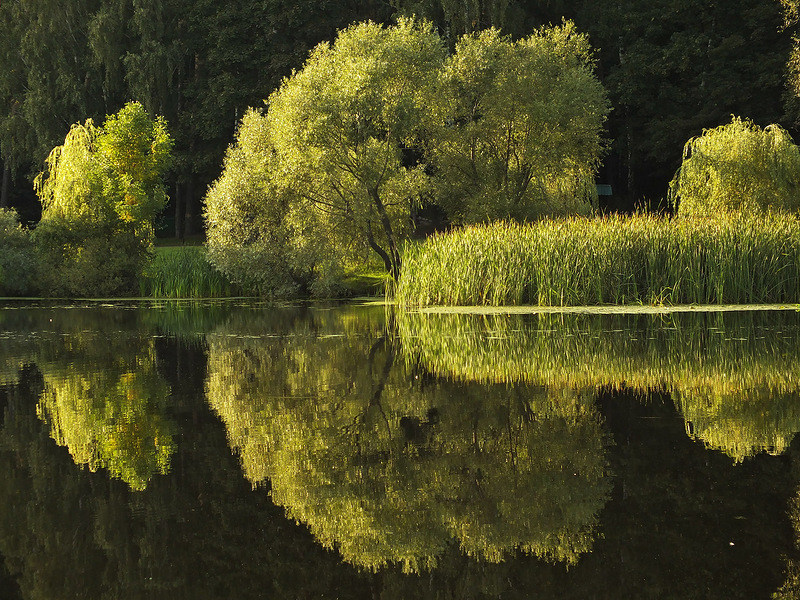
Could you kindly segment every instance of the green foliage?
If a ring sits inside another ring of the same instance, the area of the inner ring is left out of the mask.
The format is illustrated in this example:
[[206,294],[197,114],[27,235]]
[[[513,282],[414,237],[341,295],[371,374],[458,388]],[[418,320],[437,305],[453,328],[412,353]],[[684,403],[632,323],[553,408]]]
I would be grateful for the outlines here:
[[129,103],[116,114],[108,117],[103,128],[97,128],[90,119],[83,124],[73,125],[63,144],[52,151],[47,160],[47,169],[36,178],[35,187],[43,206],[42,220],[33,234],[40,260],[38,282],[44,295],[109,295],[133,292],[151,251],[154,234],[153,223],[157,214],[166,204],[166,196],[162,179],[170,163],[171,139],[162,118],[151,119],[139,103]]
[[25,295],[31,293],[33,287],[32,276],[35,270],[35,259],[33,246],[30,233],[19,224],[16,213],[12,210],[0,209],[0,295]]
[[226,277],[209,263],[205,248],[188,246],[171,248],[161,248],[156,250],[152,263],[148,266],[141,282],[143,295],[165,298],[188,298],[227,297],[235,294],[235,288]]
[[267,119],[257,111],[251,110],[246,113],[237,134],[237,142],[227,151],[222,175],[209,189],[205,202],[205,211],[208,257],[212,264],[246,291],[266,296],[289,297],[308,290],[314,282],[327,280],[338,272],[342,251],[333,233],[315,225],[321,219],[311,207],[295,207],[290,200],[290,193],[273,180],[275,158],[272,148],[271,133]]
[[517,43],[493,30],[463,38],[448,61],[443,42],[429,24],[403,18],[392,28],[364,22],[342,31],[334,43],[317,46],[306,63],[270,97],[265,114],[250,110],[242,120],[235,145],[228,150],[223,174],[208,192],[205,212],[211,262],[240,284],[276,296],[301,291],[332,292],[346,260],[362,260],[370,250],[380,257],[388,274],[396,280],[401,270],[400,242],[411,234],[412,210],[424,201],[434,201],[449,211],[453,220],[476,221],[503,217],[524,220],[544,215],[589,212],[595,195],[593,178],[602,149],[601,128],[609,107],[602,87],[594,76],[589,41],[569,23],[541,30]]
[[462,37],[441,73],[439,87],[434,97],[436,108],[429,139],[430,159],[436,171],[437,201],[456,222],[474,223],[499,219],[533,220],[548,215],[587,214],[596,203],[595,175],[603,149],[602,130],[610,106],[603,87],[594,75],[592,52],[586,36],[577,32],[573,23],[565,22],[562,26],[542,28],[527,38],[514,42],[493,29]]
[[734,117],[730,124],[704,131],[702,136],[691,139],[685,146],[683,163],[670,184],[670,200],[680,216],[724,216],[734,212],[748,212],[772,210],[795,212],[800,208],[800,151],[786,131],[778,125],[770,125],[763,129],[749,121]]
[[726,220],[692,218],[670,220],[649,216],[554,220],[525,225],[501,223],[458,230],[429,238],[425,243],[406,247],[404,272],[394,298],[399,305],[514,305],[525,304],[561,306],[603,304],[775,303],[800,301],[800,221],[795,215],[745,214]]

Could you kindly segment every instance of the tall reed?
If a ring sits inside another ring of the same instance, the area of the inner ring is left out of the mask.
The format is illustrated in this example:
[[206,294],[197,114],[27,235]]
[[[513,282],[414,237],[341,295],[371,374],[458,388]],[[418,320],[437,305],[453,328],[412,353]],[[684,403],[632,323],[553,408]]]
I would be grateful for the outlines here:
[[233,296],[239,293],[238,289],[220,272],[208,262],[205,248],[197,246],[158,248],[153,260],[140,285],[142,294],[159,298],[200,298]]
[[800,301],[800,219],[786,214],[761,214],[722,219],[681,218],[669,219],[650,215],[550,220],[525,225],[503,222],[471,227],[431,237],[423,243],[406,247],[403,272],[394,297],[399,305],[544,305],[649,304],[794,303]]

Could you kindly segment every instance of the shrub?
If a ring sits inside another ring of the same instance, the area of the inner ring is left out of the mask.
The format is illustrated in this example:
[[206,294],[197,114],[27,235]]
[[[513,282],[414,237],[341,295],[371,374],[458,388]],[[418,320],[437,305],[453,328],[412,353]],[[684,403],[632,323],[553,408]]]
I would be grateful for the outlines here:
[[30,233],[19,224],[16,212],[12,210],[0,209],[0,295],[12,295],[17,296],[31,294],[32,282],[31,277],[35,270],[35,261]]

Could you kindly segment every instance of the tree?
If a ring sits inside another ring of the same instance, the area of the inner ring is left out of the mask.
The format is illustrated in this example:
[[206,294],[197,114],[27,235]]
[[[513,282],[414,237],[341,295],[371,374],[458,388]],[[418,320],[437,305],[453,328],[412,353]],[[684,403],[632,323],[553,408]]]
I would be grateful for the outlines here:
[[[302,69],[284,81],[280,89],[270,96],[263,126],[268,132],[268,146],[261,159],[272,191],[261,200],[268,212],[274,211],[270,203],[289,202],[293,214],[316,221],[315,229],[337,238],[337,244],[357,252],[367,245],[381,257],[387,272],[397,279],[400,271],[399,241],[410,224],[410,211],[425,187],[426,177],[422,166],[406,165],[405,150],[418,142],[431,83],[444,57],[443,43],[430,25],[402,19],[396,27],[385,27],[372,23],[357,24],[341,32],[334,44],[321,44],[314,50]],[[206,199],[206,216],[211,222],[224,207],[220,191],[225,174]],[[254,115],[241,125],[238,148],[248,151],[244,144],[250,140],[249,127],[260,127]],[[210,246],[222,242],[211,237]]]
[[614,184],[615,196],[627,198],[626,209],[642,197],[663,198],[666,186],[679,164],[679,151],[686,139],[700,134],[703,129],[725,124],[732,114],[747,115],[762,126],[771,123],[789,124],[784,108],[785,66],[791,43],[792,28],[781,28],[782,16],[779,1],[738,0],[722,3],[711,0],[660,0],[656,2],[623,0],[615,3],[583,2],[576,8],[573,17],[581,29],[588,32],[594,45],[599,48],[599,69],[603,83],[607,86],[614,108],[608,124],[610,135],[615,141],[605,167],[606,181]]
[[43,216],[35,234],[35,240],[41,254],[43,286],[45,293],[110,294],[133,290],[150,251],[154,235],[153,221],[167,201],[162,177],[169,165],[172,142],[162,118],[152,119],[139,103],[129,103],[116,114],[107,117],[103,128],[97,128],[91,119],[72,127],[63,144],[52,151],[47,160],[47,169],[36,178],[35,187],[43,205]]
[[[341,32],[335,43],[318,45],[301,71],[295,73],[270,97],[265,114],[248,113],[239,130],[236,145],[229,150],[224,173],[207,194],[206,209],[211,254],[223,270],[237,262],[236,249],[302,247],[306,273],[317,268],[320,258],[372,250],[380,257],[389,275],[397,280],[401,271],[400,241],[410,233],[412,210],[424,202],[435,202],[461,221],[501,218],[531,219],[544,215],[587,211],[594,193],[593,176],[602,150],[601,131],[608,106],[602,87],[593,75],[588,41],[569,24],[541,30],[516,44],[494,30],[461,39],[454,56],[446,62],[443,42],[429,24],[402,18],[394,28],[364,22]],[[283,271],[297,271],[298,262],[290,258]],[[261,169],[261,174],[242,174],[250,169]]]
[[680,215],[725,215],[731,212],[775,209],[779,210],[796,211],[800,206],[800,150],[793,142],[790,135],[778,125],[770,125],[763,129],[750,121],[735,117],[730,124],[704,131],[703,135],[688,141],[684,149],[682,165],[670,184],[670,201]]
[[610,109],[605,91],[593,72],[592,52],[586,36],[576,32],[573,22],[565,22],[562,26],[542,28],[527,38],[514,42],[495,29],[462,37],[441,73],[429,143],[430,160],[437,174],[437,200],[455,221],[472,222],[501,219],[532,220],[545,215],[588,213],[596,201],[594,178],[603,150],[603,124]]

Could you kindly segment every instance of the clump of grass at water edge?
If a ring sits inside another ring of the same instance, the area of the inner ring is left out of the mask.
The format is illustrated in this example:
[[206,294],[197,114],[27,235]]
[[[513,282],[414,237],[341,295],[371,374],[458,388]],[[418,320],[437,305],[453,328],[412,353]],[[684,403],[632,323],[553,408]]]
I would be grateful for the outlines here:
[[469,227],[431,237],[421,244],[406,247],[403,270],[395,295],[396,304],[410,306],[443,305],[525,305],[559,306],[613,304],[667,304],[794,303],[800,301],[800,219],[787,214],[739,215],[725,219],[674,218],[646,215],[548,220],[527,224],[502,222]]
[[157,247],[154,259],[140,285],[142,295],[163,298],[196,298],[225,297],[237,295],[239,291],[226,277],[208,262],[205,248],[199,246]]

